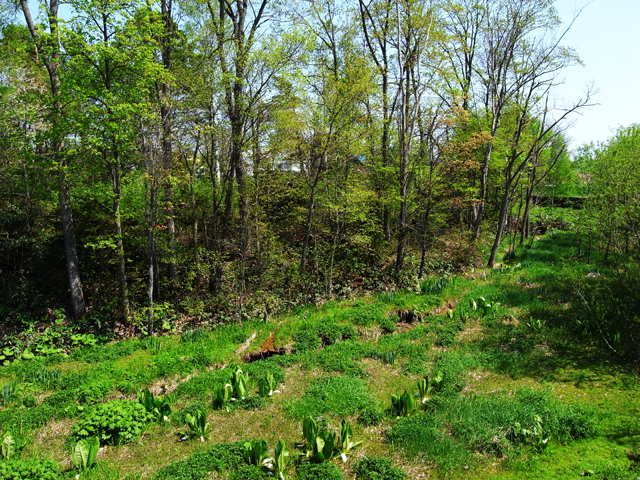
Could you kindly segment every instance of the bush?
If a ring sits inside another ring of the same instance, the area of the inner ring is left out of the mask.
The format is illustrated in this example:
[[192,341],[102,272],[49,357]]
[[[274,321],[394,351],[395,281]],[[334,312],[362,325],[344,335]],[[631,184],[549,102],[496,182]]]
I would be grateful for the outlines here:
[[104,345],[96,345],[88,347],[84,347],[73,351],[70,356],[74,360],[78,360],[90,363],[99,363],[110,360],[114,360],[131,354],[142,347],[142,341],[135,339],[132,340],[122,341]]
[[322,346],[328,346],[333,345],[342,341],[358,339],[359,333],[350,325],[345,325],[333,323],[319,323],[317,324],[307,324],[303,326],[294,334],[293,338],[295,342],[294,348],[297,353],[302,353],[315,351]]
[[380,324],[385,320],[386,316],[385,309],[380,305],[374,304],[370,305],[356,306],[346,313],[345,318],[355,325],[366,327],[372,326],[376,324]]
[[96,406],[87,412],[77,425],[72,430],[72,437],[77,440],[90,437],[98,437],[101,444],[116,445],[126,444],[139,437],[146,426],[152,419],[152,415],[147,412],[144,406],[135,401],[127,400],[114,400]]
[[54,407],[59,407],[65,405],[70,405],[76,400],[77,396],[76,391],[72,390],[64,390],[57,392],[50,395],[43,400],[43,405],[48,405]]
[[334,465],[330,463],[322,463],[318,464],[308,463],[301,463],[297,469],[297,474],[298,480],[342,480],[345,478],[339,469]]
[[356,465],[354,469],[359,480],[403,480],[407,478],[406,473],[401,469],[393,467],[391,460],[385,457],[372,457],[364,456]]
[[59,467],[54,461],[48,460],[24,459],[26,460],[11,460],[0,462],[0,479],[15,480],[57,480],[59,477]]
[[397,330],[397,326],[394,320],[389,317],[387,317],[381,321],[380,324],[381,329],[384,334],[389,334],[393,333]]

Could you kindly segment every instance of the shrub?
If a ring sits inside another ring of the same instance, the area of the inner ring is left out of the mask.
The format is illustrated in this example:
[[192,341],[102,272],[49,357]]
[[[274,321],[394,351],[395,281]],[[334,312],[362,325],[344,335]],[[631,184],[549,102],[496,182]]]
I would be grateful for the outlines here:
[[388,317],[386,317],[380,322],[380,326],[383,333],[388,334],[393,333],[397,330],[397,326],[395,322],[392,318]]
[[301,463],[297,469],[297,474],[298,480],[342,480],[345,478],[339,469],[334,465],[330,463],[321,463],[317,464],[311,463]]
[[374,304],[370,305],[357,306],[353,308],[346,313],[345,318],[355,325],[367,327],[382,323],[386,317],[385,310],[381,305]]
[[127,443],[139,437],[149,421],[153,420],[152,415],[147,412],[144,406],[135,401],[127,400],[114,400],[96,406],[87,412],[77,425],[72,429],[72,437],[78,440],[82,438],[98,437],[101,444],[114,445],[119,445]]
[[59,478],[59,467],[54,461],[48,460],[24,459],[26,460],[11,460],[0,462],[0,479],[15,480],[57,480]]
[[372,457],[364,456],[356,465],[354,469],[359,480],[403,480],[407,478],[406,473],[401,469],[393,467],[391,460],[385,457]]
[[328,346],[336,344],[342,341],[358,339],[359,333],[350,325],[346,325],[333,323],[319,323],[317,324],[307,324],[303,326],[294,334],[293,338],[295,342],[295,351],[299,353],[311,352],[316,350],[322,346]]

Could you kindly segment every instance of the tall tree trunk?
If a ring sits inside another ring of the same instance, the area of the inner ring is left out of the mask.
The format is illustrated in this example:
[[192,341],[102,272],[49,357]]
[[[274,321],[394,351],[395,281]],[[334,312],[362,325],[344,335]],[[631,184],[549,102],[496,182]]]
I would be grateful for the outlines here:
[[27,0],[20,0],[20,5],[31,36],[39,50],[50,80],[51,106],[49,120],[53,134],[53,156],[58,169],[59,181],[59,198],[69,285],[73,317],[77,319],[85,315],[86,307],[81,280],[72,213],[71,199],[65,169],[66,165],[62,155],[63,135],[61,131],[62,109],[60,102],[61,84],[58,68],[60,57],[58,18],[59,0],[51,0],[46,9],[48,19],[50,38],[42,39],[33,21]]
[[[59,200],[62,220],[69,287],[70,288],[73,317],[78,319],[84,316],[86,312],[86,308],[81,281],[80,274],[73,220],[70,194],[65,171],[59,172]],[[57,145],[54,150],[59,151],[59,145]]]
[[116,248],[118,259],[118,274],[121,292],[122,305],[124,318],[127,319],[130,313],[130,307],[126,269],[126,261],[124,249],[120,206],[121,194],[121,178],[119,160],[116,155],[116,162],[112,167],[113,191],[114,197],[113,202],[114,230],[116,242]]
[[[177,289],[176,241],[173,181],[172,183],[173,162],[172,139],[173,134],[172,113],[172,98],[171,84],[169,80],[164,80],[160,86],[160,109],[162,129],[162,163],[165,177],[164,188],[167,232],[169,236],[169,252],[168,273],[172,293]],[[174,25],[172,15],[172,0],[161,0],[161,9],[164,25],[164,31],[162,37],[162,63],[166,72],[170,72],[172,68],[172,49],[174,38]]]

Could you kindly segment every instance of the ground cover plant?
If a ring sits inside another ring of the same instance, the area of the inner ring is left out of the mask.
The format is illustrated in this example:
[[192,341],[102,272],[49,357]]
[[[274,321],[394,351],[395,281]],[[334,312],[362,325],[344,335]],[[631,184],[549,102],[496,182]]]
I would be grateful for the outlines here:
[[[143,340],[80,346],[67,357],[46,356],[14,361],[0,368],[0,438],[6,439],[11,459],[2,459],[0,468],[35,472],[43,478],[74,478],[84,467],[83,479],[156,478],[160,479],[259,478],[277,472],[290,479],[315,478],[402,479],[428,475],[438,478],[637,478],[640,435],[637,418],[640,383],[624,351],[625,339],[615,337],[619,322],[589,315],[614,311],[615,300],[595,295],[602,290],[614,292],[605,264],[591,265],[576,253],[580,239],[573,234],[551,231],[492,270],[471,271],[455,280],[440,276],[411,290],[332,302],[320,308],[307,307],[268,321],[203,330],[194,329],[160,338],[161,346],[156,352]],[[289,353],[250,363],[241,362],[246,352],[257,352],[273,332],[277,346],[288,347]],[[323,445],[314,451],[304,435],[303,422],[315,421]],[[91,465],[88,444],[97,437],[102,448]],[[398,311],[416,311],[414,322],[404,323]],[[322,449],[333,444],[328,456],[318,463]],[[88,455],[76,454],[77,465],[71,459],[76,447]],[[235,353],[249,339],[248,349]]]

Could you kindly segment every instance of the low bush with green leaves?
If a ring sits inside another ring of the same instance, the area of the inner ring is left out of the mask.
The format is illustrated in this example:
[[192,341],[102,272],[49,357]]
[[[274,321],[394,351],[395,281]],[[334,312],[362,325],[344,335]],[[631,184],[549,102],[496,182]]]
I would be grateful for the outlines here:
[[345,478],[340,470],[334,465],[330,463],[300,463],[296,470],[298,480],[343,480]]
[[74,427],[71,434],[73,438],[78,439],[93,437],[98,437],[101,444],[110,445],[119,445],[128,443],[138,438],[146,427],[149,422],[153,420],[153,416],[138,402],[130,400],[114,400],[96,406],[88,410]]
[[357,304],[343,315],[343,318],[355,325],[359,326],[368,327],[381,324],[387,317],[386,312],[383,306],[379,304]]
[[0,479],[15,480],[58,480],[60,477],[58,464],[51,460],[19,459],[0,462]]
[[467,458],[468,454],[463,444],[457,439],[448,435],[445,431],[443,421],[438,415],[420,413],[415,415],[400,418],[396,424],[386,432],[386,440],[395,447],[401,448],[407,456],[421,458],[435,463],[437,467],[445,471],[463,465]]
[[376,457],[366,456],[357,462],[354,468],[358,480],[404,480],[407,478],[407,474],[402,470],[393,466],[391,460],[385,457]]
[[346,324],[340,324],[332,322],[326,323],[309,323],[305,324],[293,335],[295,351],[299,353],[310,352],[314,351],[323,346],[329,346],[344,341],[357,339],[359,336],[358,332],[350,325]]

